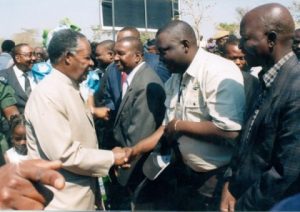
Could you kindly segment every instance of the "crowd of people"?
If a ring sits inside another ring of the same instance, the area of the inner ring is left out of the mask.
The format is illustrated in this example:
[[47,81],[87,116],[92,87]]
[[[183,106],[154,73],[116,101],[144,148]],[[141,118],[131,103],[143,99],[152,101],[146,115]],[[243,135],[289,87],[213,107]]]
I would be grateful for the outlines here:
[[300,67],[300,29],[295,30],[294,20],[287,8],[280,4],[271,3],[259,6],[246,13],[240,24],[240,38],[227,32],[221,32],[213,38],[215,45],[209,42],[206,48],[199,47],[193,28],[184,21],[174,20],[159,28],[154,39],[143,44],[138,29],[127,25],[118,32],[116,41],[110,40],[91,42],[81,33],[72,29],[61,29],[54,33],[46,49],[39,47],[34,48],[26,43],[16,44],[10,40],[3,41],[0,57],[1,152],[0,163],[0,209],[91,210],[121,210],[223,211],[258,210],[297,210],[300,190],[300,164],[297,159],[300,147]]

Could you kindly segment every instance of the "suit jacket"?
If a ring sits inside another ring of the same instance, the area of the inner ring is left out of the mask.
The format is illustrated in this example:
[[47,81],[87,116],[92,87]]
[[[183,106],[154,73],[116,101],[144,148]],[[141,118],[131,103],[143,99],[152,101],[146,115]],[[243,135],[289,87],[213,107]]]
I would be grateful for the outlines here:
[[[161,124],[164,117],[165,108],[164,104],[165,98],[165,94],[162,82],[152,69],[145,63],[140,67],[121,102],[114,124],[114,137],[117,146],[130,147],[134,145],[142,139],[151,135]],[[120,169],[118,179],[121,185],[126,185],[128,182],[132,172],[135,168],[141,175],[142,170],[140,166],[135,167],[139,159],[132,164],[130,169],[126,170]],[[134,178],[138,176],[131,176]]]
[[269,210],[275,203],[288,196],[300,192],[300,163],[299,163],[300,149],[300,65],[296,56],[294,54],[281,68],[271,87],[266,90],[266,94],[264,100],[261,105],[260,110],[255,120],[247,143],[247,130],[251,123],[251,119],[249,119],[242,134],[238,150],[233,158],[231,167],[234,175],[230,178],[229,188],[230,192],[237,198],[237,210]]
[[27,134],[28,154],[30,158],[41,158],[47,160],[58,160],[62,161],[63,167],[60,171],[66,180],[66,185],[64,189],[60,191],[53,189],[54,197],[46,209],[67,210],[94,210],[95,196],[94,198],[96,177],[105,176],[112,165],[114,161],[112,151],[98,150],[97,140],[95,132],[93,118],[89,109],[84,102],[80,94],[78,85],[65,75],[54,69],[50,75],[40,82],[36,88],[31,94],[26,107],[25,111]]
[[17,103],[16,105],[20,113],[23,113],[25,108],[25,105],[28,99],[28,97],[22,88],[17,78],[13,69],[13,67],[10,67],[10,68],[3,70],[0,73],[0,78],[1,76],[3,77],[7,80],[7,84],[8,84],[14,88],[15,92],[15,97],[17,101]]

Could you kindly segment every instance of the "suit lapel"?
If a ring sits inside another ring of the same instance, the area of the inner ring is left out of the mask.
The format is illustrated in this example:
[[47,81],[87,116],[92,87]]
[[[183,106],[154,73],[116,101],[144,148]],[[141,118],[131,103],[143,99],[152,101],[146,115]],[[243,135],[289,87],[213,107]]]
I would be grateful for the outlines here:
[[15,90],[16,94],[22,99],[26,101],[27,101],[28,98],[26,94],[22,88],[13,69],[12,67],[9,71],[9,76],[11,83],[11,84]]
[[279,72],[272,86],[266,95],[267,97],[258,114],[253,126],[254,128],[252,129],[253,131],[252,137],[256,137],[257,132],[261,122],[262,122],[268,113],[274,109],[271,109],[278,106],[275,103],[280,96],[281,93],[286,90],[286,86],[288,85],[288,73],[293,70],[292,69],[291,67],[295,67],[298,61],[296,57],[297,56],[293,56],[289,61],[285,63],[279,71]]
[[132,94],[131,94],[134,89],[137,82],[137,79],[139,79],[139,75],[143,72],[145,68],[144,68],[146,63],[144,63],[139,69],[135,76],[134,77],[130,85],[127,89],[126,93],[122,100],[120,104],[120,106],[117,113],[115,121],[114,126],[116,125],[120,117],[121,113]]

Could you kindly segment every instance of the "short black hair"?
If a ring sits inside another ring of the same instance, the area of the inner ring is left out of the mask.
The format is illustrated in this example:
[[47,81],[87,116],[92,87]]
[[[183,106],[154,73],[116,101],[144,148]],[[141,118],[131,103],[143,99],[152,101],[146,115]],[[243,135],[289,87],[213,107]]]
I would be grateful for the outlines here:
[[156,34],[156,39],[161,33],[166,32],[175,37],[179,40],[183,40],[184,39],[188,40],[193,44],[197,45],[196,35],[192,27],[186,22],[179,20],[173,20],[158,30]]
[[12,40],[4,40],[2,43],[1,48],[3,53],[4,52],[8,52],[8,53],[12,51],[12,50],[15,46],[15,42]]
[[219,50],[221,51],[221,52],[224,57],[227,53],[227,47],[228,45],[232,45],[239,46],[240,40],[238,37],[232,34],[231,34],[226,41],[222,47],[221,46]]
[[77,48],[78,44],[78,40],[81,38],[86,38],[84,35],[71,29],[64,29],[58,31],[54,33],[52,39],[51,39],[47,50],[49,55],[50,61],[53,64],[57,64],[62,56],[69,52],[75,52]]

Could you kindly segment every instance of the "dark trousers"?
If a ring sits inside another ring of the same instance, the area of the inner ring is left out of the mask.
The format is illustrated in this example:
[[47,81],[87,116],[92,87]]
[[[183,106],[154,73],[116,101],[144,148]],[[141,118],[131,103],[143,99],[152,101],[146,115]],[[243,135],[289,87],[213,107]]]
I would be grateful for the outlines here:
[[176,191],[173,198],[174,204],[172,210],[183,211],[214,211],[219,209],[219,204],[221,196],[222,184],[223,184],[222,180],[226,167],[222,167],[211,171],[205,172],[196,172],[181,162],[177,162],[175,169],[177,181],[177,186]]

